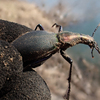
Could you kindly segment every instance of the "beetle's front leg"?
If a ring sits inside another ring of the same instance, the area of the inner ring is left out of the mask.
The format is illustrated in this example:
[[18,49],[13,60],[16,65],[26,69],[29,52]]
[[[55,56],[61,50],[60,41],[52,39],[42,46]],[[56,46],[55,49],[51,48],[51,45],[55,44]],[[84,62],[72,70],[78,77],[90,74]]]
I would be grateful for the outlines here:
[[40,30],[44,30],[44,29],[41,24],[38,24],[35,28],[35,32],[37,29],[38,27]]
[[65,52],[61,50],[60,51],[60,52],[62,56],[65,60],[69,62],[70,66],[69,75],[68,80],[69,86],[68,87],[68,91],[66,95],[63,97],[66,98],[68,100],[69,100],[70,93],[71,83],[70,85],[71,79],[72,67],[72,62],[73,62],[71,58],[67,56]]

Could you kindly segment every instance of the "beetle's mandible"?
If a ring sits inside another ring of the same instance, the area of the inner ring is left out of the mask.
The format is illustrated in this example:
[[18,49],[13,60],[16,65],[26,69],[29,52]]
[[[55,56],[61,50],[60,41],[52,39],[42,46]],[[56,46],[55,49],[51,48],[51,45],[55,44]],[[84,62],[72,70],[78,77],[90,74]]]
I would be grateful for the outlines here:
[[[45,61],[48,59],[54,54],[59,51],[60,51],[60,53],[64,59],[70,63],[70,68],[68,80],[69,83],[68,92],[66,96],[66,100],[67,99],[69,100],[70,90],[71,75],[72,67],[72,60],[68,57],[64,51],[68,48],[78,44],[80,43],[88,45],[92,50],[91,53],[93,58],[93,53],[94,47],[98,52],[99,54],[100,52],[99,48],[96,42],[93,37],[94,33],[92,34],[92,38],[91,36],[77,33],[75,33],[67,31],[61,31],[62,27],[59,25],[55,23],[52,27],[55,26],[59,28],[58,33],[51,33],[51,34],[45,31],[43,27],[41,26],[43,25],[38,24],[35,29],[35,30],[24,35],[23,35],[12,42],[11,44],[17,48],[17,49],[21,54],[23,58],[24,70],[24,71],[29,70],[30,70],[32,66],[34,68],[40,65]],[[99,25],[98,25],[94,32],[96,31]],[[38,27],[41,30],[37,30]],[[31,65],[31,67],[27,66],[30,65]]]

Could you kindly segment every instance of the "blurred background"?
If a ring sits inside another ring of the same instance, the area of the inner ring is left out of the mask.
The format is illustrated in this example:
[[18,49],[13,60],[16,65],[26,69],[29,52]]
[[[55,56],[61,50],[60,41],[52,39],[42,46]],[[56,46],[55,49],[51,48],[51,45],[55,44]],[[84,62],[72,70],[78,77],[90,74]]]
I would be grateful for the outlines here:
[[[0,0],[0,19],[2,19],[19,23],[27,26],[33,29],[34,29],[37,24],[42,24],[45,30],[54,32],[58,32],[55,28],[51,28],[51,27],[55,22],[59,24],[63,27],[63,30],[86,34],[91,36],[93,32],[96,27],[100,22],[100,1],[98,0]],[[66,50],[67,54],[71,57],[73,61],[72,82],[70,100],[100,100],[100,60],[99,62],[100,56],[95,49],[94,52],[94,59],[92,59],[91,55],[91,51],[89,47],[85,45],[81,44],[78,45],[73,47]],[[67,80],[68,76],[69,68],[69,64],[57,53],[48,60],[40,67],[39,67],[35,69],[42,77],[45,80],[49,87],[51,92],[52,100],[64,100],[63,97],[66,93],[68,84]],[[99,27],[94,36],[94,38],[97,42],[100,48],[100,27]]]

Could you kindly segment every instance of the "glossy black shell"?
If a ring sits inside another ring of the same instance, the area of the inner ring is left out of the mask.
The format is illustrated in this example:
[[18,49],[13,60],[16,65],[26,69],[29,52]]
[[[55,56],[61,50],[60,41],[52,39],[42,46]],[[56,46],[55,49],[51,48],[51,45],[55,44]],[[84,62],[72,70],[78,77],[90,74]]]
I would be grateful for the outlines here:
[[45,31],[33,31],[31,32],[26,34],[18,38],[14,41],[13,40],[12,45],[16,47],[17,49],[21,54],[23,58],[23,62],[26,63],[34,63],[39,61],[39,63],[42,62],[42,58],[43,59],[47,56],[51,54],[52,51],[55,52],[59,49],[56,48],[56,42],[57,44],[58,40],[55,33],[49,33]]

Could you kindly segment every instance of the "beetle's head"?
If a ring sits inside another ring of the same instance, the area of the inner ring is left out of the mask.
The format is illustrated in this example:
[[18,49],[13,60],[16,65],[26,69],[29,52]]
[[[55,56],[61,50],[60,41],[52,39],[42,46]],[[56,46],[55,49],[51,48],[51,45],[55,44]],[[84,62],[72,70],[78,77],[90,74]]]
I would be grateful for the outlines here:
[[94,47],[98,52],[100,55],[100,50],[97,43],[95,42],[97,41],[91,41],[90,45],[89,45],[92,50],[91,51],[92,59],[94,57],[93,54]]
[[99,54],[100,52],[97,42],[96,44],[96,40],[95,42],[93,37],[94,35],[94,34],[100,25],[100,22],[98,25],[95,29],[92,35],[92,38],[91,36],[82,34],[65,31],[64,33],[61,29],[62,29],[61,26],[55,23],[52,27],[55,26],[59,28],[57,35],[57,38],[60,44],[59,47],[61,50],[66,50],[68,48],[80,43],[88,45],[92,50],[91,53],[93,58],[93,53],[94,47],[98,52]]
[[94,42],[94,38],[88,35],[87,35],[76,33],[66,31],[66,32],[59,33],[57,36],[59,41],[61,44],[60,48],[63,50],[65,50],[70,47],[74,46],[80,43],[83,44],[87,45],[92,49],[91,53],[93,58],[93,53],[94,47],[98,52],[99,54],[100,52],[99,48],[96,42],[95,40]]

